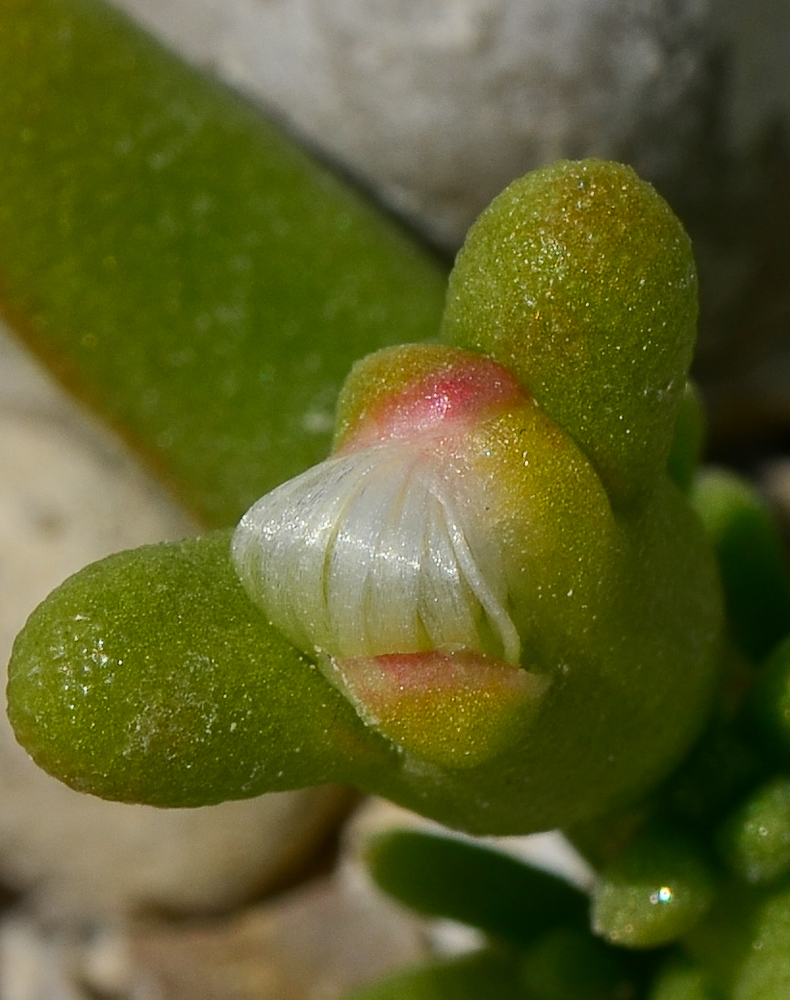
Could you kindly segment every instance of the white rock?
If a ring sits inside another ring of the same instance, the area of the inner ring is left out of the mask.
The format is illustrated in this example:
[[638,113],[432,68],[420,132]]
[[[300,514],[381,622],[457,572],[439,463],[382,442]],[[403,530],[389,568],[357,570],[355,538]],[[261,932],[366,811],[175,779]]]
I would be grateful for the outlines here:
[[599,156],[630,161],[648,180],[673,182],[682,172],[700,120],[711,34],[708,0],[486,0],[115,0],[189,58],[215,69],[220,76],[258,98],[441,244],[456,248],[476,215],[510,180],[534,167],[561,157]]
[[22,916],[14,915],[0,923],[0,997],[5,1000],[88,1000],[77,984],[75,973],[77,964],[75,950],[62,940],[44,935],[34,923]]
[[720,45],[726,54],[726,102],[723,108],[725,132],[733,150],[742,154],[764,139],[767,132],[781,125],[786,139],[790,138],[790,60],[787,55],[790,44],[790,4],[785,0],[752,0],[748,3],[738,0],[715,0],[715,22]]
[[429,956],[422,921],[399,905],[346,878],[342,868],[330,876],[316,879],[262,906],[250,908],[227,919],[167,926],[139,924],[129,936],[129,997],[139,1000],[270,1000],[330,1000],[407,965],[414,965]]

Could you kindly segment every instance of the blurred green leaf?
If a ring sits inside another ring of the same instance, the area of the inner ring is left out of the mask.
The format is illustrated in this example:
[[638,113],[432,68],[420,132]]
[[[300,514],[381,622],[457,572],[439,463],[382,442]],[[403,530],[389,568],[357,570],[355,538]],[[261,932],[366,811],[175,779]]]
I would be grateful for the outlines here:
[[782,769],[790,768],[790,635],[777,645],[761,669],[747,704],[747,720],[754,743],[764,751],[769,760]]
[[620,856],[603,870],[593,891],[592,918],[593,930],[611,943],[630,948],[653,948],[667,944],[686,934],[706,913],[714,899],[715,880],[702,853],[695,843],[677,831],[661,828],[649,828],[639,834],[629,843]]
[[772,882],[790,873],[790,777],[778,776],[756,789],[727,820],[719,836],[720,852],[733,873],[753,884],[764,884]]
[[583,893],[558,877],[530,866],[491,847],[441,835],[407,830],[395,830],[375,835],[366,844],[365,859],[372,876],[379,886],[399,901],[423,914],[450,919],[476,927],[493,937],[522,946],[555,925],[569,923],[584,928],[588,919],[589,900]]
[[671,816],[680,825],[706,838],[765,773],[766,769],[758,748],[740,731],[741,727],[717,716],[677,771],[653,798],[654,807],[664,816]]
[[734,980],[732,991],[732,1000],[787,1000],[790,994],[790,891],[785,887],[782,891],[767,897],[757,912],[746,947],[743,952],[743,962]]
[[377,347],[437,335],[444,296],[446,270],[392,222],[305,153],[243,100],[167,53],[109,5],[93,0],[0,0],[0,303],[5,314],[52,368],[146,453],[181,498],[211,526],[229,525],[262,493],[324,457],[332,440],[334,399],[351,362]]
[[639,995],[641,981],[644,977],[633,956],[592,937],[588,931],[566,925],[549,932],[530,946],[521,963],[521,979],[530,1000],[621,1000]]
[[721,995],[713,990],[704,971],[700,968],[687,961],[677,959],[668,961],[657,977],[649,996],[649,1000],[721,1000]]
[[718,558],[724,587],[727,619],[732,636],[744,652],[758,662],[768,654],[777,642],[790,632],[790,575],[779,530],[767,506],[751,484],[735,473],[722,469],[707,467],[696,478],[690,499],[706,527]]

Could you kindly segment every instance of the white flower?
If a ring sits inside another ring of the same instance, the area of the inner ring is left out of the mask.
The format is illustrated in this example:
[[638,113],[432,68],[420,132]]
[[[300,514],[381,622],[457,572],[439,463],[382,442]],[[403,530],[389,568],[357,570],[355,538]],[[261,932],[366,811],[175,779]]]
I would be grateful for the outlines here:
[[264,496],[243,516],[233,539],[233,559],[246,589],[271,620],[296,646],[311,655],[325,654],[338,659],[427,651],[484,653],[512,665],[519,662],[520,640],[509,611],[504,554],[481,520],[486,485],[465,461],[452,434],[425,433],[414,439],[381,441],[338,454]]

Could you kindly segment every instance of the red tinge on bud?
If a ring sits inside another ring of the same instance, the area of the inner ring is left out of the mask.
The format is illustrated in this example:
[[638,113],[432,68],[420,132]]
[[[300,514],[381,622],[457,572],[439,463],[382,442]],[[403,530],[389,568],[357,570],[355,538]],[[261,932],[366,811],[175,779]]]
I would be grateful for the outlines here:
[[[232,544],[235,563],[249,594],[296,646],[317,659],[325,673],[350,699],[363,719],[397,742],[426,748],[437,741],[439,715],[448,727],[441,758],[459,766],[477,759],[514,708],[541,697],[547,684],[520,668],[521,640],[513,615],[512,580],[522,583],[523,573],[502,522],[524,516],[523,504],[509,496],[510,480],[525,472],[520,439],[530,425],[535,405],[512,375],[492,359],[453,348],[413,346],[381,352],[356,367],[340,410],[346,422],[334,456],[260,499],[241,520]],[[501,451],[516,440],[518,462],[502,465]],[[470,736],[482,728],[489,732],[484,741]]]

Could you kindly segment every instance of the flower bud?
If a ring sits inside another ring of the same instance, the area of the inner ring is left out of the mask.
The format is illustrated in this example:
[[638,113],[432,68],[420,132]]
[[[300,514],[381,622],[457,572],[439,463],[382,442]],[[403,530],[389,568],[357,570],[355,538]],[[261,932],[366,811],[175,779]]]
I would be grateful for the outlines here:
[[243,585],[274,626],[311,659],[353,706],[368,731],[401,751],[398,774],[370,776],[360,762],[360,784],[452,825],[501,834],[573,825],[622,803],[661,779],[698,734],[710,703],[721,627],[721,598],[714,560],[700,524],[666,470],[688,371],[696,306],[693,263],[683,229],[656,193],[623,167],[596,162],[550,168],[513,185],[476,224],[451,278],[443,343],[386,349],[356,363],[340,396],[334,455],[258,501],[242,519],[233,540],[233,559]]
[[[247,588],[282,631],[302,652],[344,659],[403,653],[473,651],[517,665],[521,642],[510,612],[509,583],[502,542],[481,524],[478,509],[491,509],[497,485],[475,469],[477,438],[490,436],[506,411],[529,410],[530,403],[513,377],[493,361],[446,348],[441,366],[422,373],[408,386],[378,398],[343,435],[336,455],[261,498],[243,518],[233,541],[234,558]],[[385,363],[413,354],[425,354],[421,347],[385,351]]]
[[[490,359],[451,347],[414,345],[381,351],[356,366],[341,397],[337,449],[334,456],[265,496],[242,518],[233,540],[233,557],[245,587],[273,623],[302,651],[316,658],[330,680],[348,696],[365,721],[428,758],[465,767],[489,753],[514,719],[540,702],[552,678],[540,656],[538,639],[524,655],[522,635],[530,639],[544,586],[547,606],[553,593],[583,601],[591,587],[573,532],[556,529],[593,511],[597,545],[612,537],[613,526],[605,493],[576,447],[552,425],[508,370]],[[573,482],[576,488],[553,508],[557,482]]]

